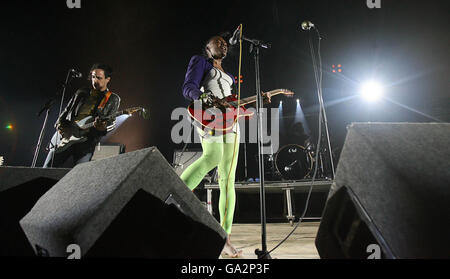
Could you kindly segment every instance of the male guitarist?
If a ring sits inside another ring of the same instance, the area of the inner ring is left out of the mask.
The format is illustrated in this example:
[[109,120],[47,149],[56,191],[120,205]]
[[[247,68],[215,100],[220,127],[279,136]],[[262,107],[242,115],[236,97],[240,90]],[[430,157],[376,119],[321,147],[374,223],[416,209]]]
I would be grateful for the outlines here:
[[72,145],[60,153],[55,146],[50,146],[50,150],[44,164],[43,168],[52,167],[60,167],[71,157],[73,157],[73,165],[90,161],[93,155],[95,147],[103,136],[114,127],[114,119],[110,119],[106,121],[101,120],[112,115],[117,111],[120,104],[120,97],[109,90],[108,85],[111,79],[112,73],[112,68],[104,64],[95,64],[91,67],[89,79],[93,88],[82,88],[78,90],[70,100],[67,106],[58,119],[55,125],[59,133],[65,138],[70,138],[70,136],[76,134],[78,127],[75,123],[87,117],[91,116],[95,118],[94,126],[86,132],[85,136],[87,140]]

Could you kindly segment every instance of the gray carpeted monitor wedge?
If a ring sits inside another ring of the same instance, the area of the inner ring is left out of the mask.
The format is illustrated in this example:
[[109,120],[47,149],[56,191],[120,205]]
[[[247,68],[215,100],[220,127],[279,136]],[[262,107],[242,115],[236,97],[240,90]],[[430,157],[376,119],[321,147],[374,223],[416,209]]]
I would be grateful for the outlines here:
[[70,171],[70,169],[58,168],[41,168],[19,167],[6,166],[4,167],[0,167],[0,191],[6,190],[15,186],[23,184],[38,178],[45,178],[52,179],[58,181]]
[[349,126],[347,135],[337,168],[335,183],[332,186],[316,239],[316,246],[321,258],[366,258],[371,256],[367,244],[372,240],[380,248],[382,257],[389,258],[446,258],[450,257],[450,140],[450,124],[446,123],[354,123]]
[[69,169],[51,169],[20,167],[0,167],[0,256],[10,257],[13,256],[34,256],[33,250],[20,226],[19,222],[31,209],[40,197],[54,185],[66,174],[71,170]]
[[144,258],[218,258],[226,240],[226,233],[195,196],[180,179],[169,164],[155,147],[127,153],[94,162],[90,162],[78,165],[41,198],[20,223],[33,248],[38,255],[56,257],[68,257],[67,247],[73,243],[79,246],[82,257],[121,257]]

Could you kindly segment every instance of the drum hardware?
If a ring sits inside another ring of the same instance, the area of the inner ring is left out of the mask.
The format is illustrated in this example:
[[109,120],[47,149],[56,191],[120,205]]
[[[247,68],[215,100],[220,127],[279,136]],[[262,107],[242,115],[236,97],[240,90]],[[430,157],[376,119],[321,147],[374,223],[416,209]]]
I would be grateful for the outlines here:
[[[279,151],[274,155],[275,170],[280,176],[280,180],[295,180],[312,179],[312,172],[316,163],[315,160],[316,150],[312,144],[307,144],[306,147],[296,144],[288,144],[279,149]],[[318,170],[316,178],[327,178],[324,168],[324,155],[327,150],[320,150],[318,158]]]
[[[270,181],[281,181],[282,176],[281,175],[277,170],[275,165],[275,161],[274,154],[264,154],[263,156],[264,170],[264,174],[265,180]],[[256,179],[248,178],[250,179],[246,179],[246,181],[253,181],[258,182],[260,178],[254,178]],[[255,159],[257,162],[258,158],[258,155],[255,155]]]

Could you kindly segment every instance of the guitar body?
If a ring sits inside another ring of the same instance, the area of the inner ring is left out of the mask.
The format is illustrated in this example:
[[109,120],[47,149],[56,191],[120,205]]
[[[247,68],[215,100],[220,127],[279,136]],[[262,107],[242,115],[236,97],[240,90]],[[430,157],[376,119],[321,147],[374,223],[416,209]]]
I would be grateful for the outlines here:
[[[66,150],[71,146],[77,143],[81,143],[87,141],[87,137],[82,136],[83,133],[78,133],[77,136],[73,135],[68,138],[64,138],[59,132],[55,132],[50,142],[49,147],[50,150],[54,149],[56,153],[60,153]],[[95,119],[91,116],[89,116],[77,122],[76,121],[74,125],[78,126],[79,130],[83,126],[87,124],[92,123]]]
[[[93,116],[88,116],[72,124],[72,135],[69,137],[63,137],[58,131],[54,134],[49,144],[48,149],[51,150],[55,150],[55,153],[59,153],[63,152],[73,145],[77,143],[81,143],[87,141],[87,134],[90,128],[94,127],[94,123],[95,119]],[[118,116],[126,114],[131,115],[139,111],[146,120],[148,116],[146,109],[139,107],[133,107],[120,111],[119,111],[112,115],[101,119],[103,121],[110,119],[114,119]],[[111,130],[107,130],[108,132]]]
[[[221,131],[222,135],[233,131],[233,128],[239,119],[237,118],[246,117],[248,118],[253,116],[254,112],[249,110],[244,107],[246,106],[240,106],[239,109],[235,107],[231,106],[225,109],[223,108],[219,109],[219,108],[209,106],[203,102],[200,106],[193,102],[189,105],[187,109],[190,116],[194,121],[193,121],[196,126],[207,132],[214,131]],[[229,103],[237,102],[237,99],[235,95],[230,95],[224,99]]]

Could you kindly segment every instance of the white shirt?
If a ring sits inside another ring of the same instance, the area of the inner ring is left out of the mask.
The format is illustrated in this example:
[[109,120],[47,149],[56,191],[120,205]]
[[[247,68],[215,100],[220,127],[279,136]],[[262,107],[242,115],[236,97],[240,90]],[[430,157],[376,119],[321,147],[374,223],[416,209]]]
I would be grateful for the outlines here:
[[202,82],[202,86],[201,91],[206,93],[210,93],[219,98],[223,98],[231,95],[231,92],[233,83],[233,79],[226,73],[218,69],[213,67]]
[[[221,99],[226,97],[232,95],[231,90],[232,92],[233,79],[226,73],[218,69],[213,67],[204,79],[202,83],[201,91],[205,93],[211,94]],[[239,128],[236,122],[232,130],[235,134]],[[205,136],[204,132],[201,132],[201,129],[198,129],[199,134],[203,137]]]

